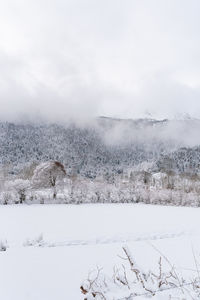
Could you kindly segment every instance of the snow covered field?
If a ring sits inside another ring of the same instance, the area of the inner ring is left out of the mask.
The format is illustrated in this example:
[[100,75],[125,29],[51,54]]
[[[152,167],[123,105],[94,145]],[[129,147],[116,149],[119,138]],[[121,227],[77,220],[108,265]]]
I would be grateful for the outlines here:
[[[138,264],[145,268],[154,268],[157,263],[159,256],[152,244],[169,258],[183,274],[188,274],[188,269],[196,270],[192,248],[200,262],[200,209],[196,208],[166,207],[130,204],[93,204],[79,206],[67,205],[31,205],[0,206],[0,240],[7,240],[8,250],[0,252],[0,299],[5,300],[75,300],[84,299],[80,292],[80,286],[83,280],[87,278],[88,272],[99,266],[108,274],[112,274],[113,266],[123,263],[118,255],[122,255],[122,246],[127,244]],[[194,272],[190,270],[188,277]]]

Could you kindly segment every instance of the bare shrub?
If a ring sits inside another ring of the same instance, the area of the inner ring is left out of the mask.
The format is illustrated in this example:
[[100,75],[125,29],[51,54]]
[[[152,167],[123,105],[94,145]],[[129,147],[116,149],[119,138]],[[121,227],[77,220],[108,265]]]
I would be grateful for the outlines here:
[[27,239],[24,243],[23,245],[26,246],[40,246],[38,247],[44,246],[45,242],[44,241],[43,234],[40,234],[39,236],[33,239]]
[[119,267],[114,267],[112,276],[110,277],[104,274],[100,268],[94,271],[89,273],[88,278],[83,283],[80,288],[85,300],[129,300],[148,298],[152,298],[155,296],[162,298],[163,300],[174,299],[181,300],[186,299],[197,300],[200,296],[200,280],[199,275],[189,282],[180,276],[175,268],[165,256],[160,256],[157,268],[157,273],[150,270],[146,272],[137,264],[127,247],[123,247],[124,257],[121,258],[126,262]]
[[8,244],[6,240],[0,240],[0,251],[6,251],[8,247]]

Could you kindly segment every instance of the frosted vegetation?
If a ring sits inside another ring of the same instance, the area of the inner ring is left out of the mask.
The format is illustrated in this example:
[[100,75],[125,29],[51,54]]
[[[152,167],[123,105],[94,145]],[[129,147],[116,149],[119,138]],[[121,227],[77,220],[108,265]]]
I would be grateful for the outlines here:
[[[87,278],[80,287],[81,293],[85,296],[84,300],[112,300],[157,299],[170,300],[168,299],[187,300],[197,300],[200,298],[199,273],[198,267],[196,270],[197,274],[193,278],[187,279],[182,276],[181,272],[177,270],[175,266],[171,263],[167,257],[161,255],[157,264],[157,270],[154,266],[154,270],[143,270],[143,268],[137,264],[128,247],[125,246],[122,248],[123,252],[122,262],[121,266],[114,266],[112,276],[105,274],[102,269],[97,267],[97,269],[90,272]],[[195,255],[193,259],[196,259]]]
[[[1,204],[25,203],[29,204],[34,203],[40,204],[51,203],[72,203],[76,204],[87,203],[139,203],[172,205],[195,206],[200,206],[200,181],[198,176],[191,177],[162,173],[156,173],[152,175],[147,172],[132,172],[126,175],[122,174],[111,177],[108,180],[103,177],[98,177],[93,180],[79,176],[64,177],[61,179],[53,179],[49,180],[49,176],[40,173],[41,178],[36,178],[35,173],[31,179],[23,179],[5,180],[2,184],[0,198]],[[53,163],[48,161],[46,164]]]
[[200,206],[200,152],[199,141],[200,120],[169,121],[143,120],[122,120],[106,118],[99,118],[94,123],[85,125],[43,125],[0,123],[0,132],[1,149],[0,156],[0,204],[25,203],[105,203],[115,203],[122,202],[137,203],[141,202],[146,203],[195,206]]

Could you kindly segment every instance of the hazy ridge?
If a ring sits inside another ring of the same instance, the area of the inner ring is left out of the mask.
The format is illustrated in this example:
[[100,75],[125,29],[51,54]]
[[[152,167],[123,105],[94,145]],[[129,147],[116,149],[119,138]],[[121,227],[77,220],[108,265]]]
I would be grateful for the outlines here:
[[76,172],[84,176],[93,178],[100,174],[113,173],[121,173],[128,169],[137,167],[144,168],[145,162],[151,162],[151,171],[170,170],[177,172],[187,172],[198,173],[200,168],[200,138],[199,134],[200,126],[200,120],[193,119],[183,120],[167,120],[139,119],[135,120],[127,119],[119,119],[104,117],[99,117],[95,121],[83,126],[70,123],[68,125],[54,124],[40,124],[0,122],[0,165],[9,165],[10,172],[14,174],[17,173],[27,165],[37,162],[49,160],[58,160],[64,164],[68,173]]

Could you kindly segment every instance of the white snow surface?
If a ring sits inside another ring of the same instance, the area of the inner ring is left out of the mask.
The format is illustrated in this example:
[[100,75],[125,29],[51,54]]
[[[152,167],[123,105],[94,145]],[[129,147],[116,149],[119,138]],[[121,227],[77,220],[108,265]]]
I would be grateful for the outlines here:
[[159,253],[151,246],[153,245],[160,251],[185,274],[189,268],[195,271],[194,250],[198,259],[200,252],[200,208],[167,207],[136,204],[88,204],[79,206],[67,205],[27,205],[0,206],[0,240],[6,240],[9,247],[6,251],[0,251],[0,299],[5,300],[74,300],[85,299],[80,292],[80,286],[90,271],[96,268],[96,266],[102,267],[105,273],[112,276],[113,266],[121,264],[122,245],[127,245],[138,264],[147,270],[155,267],[159,258]]

